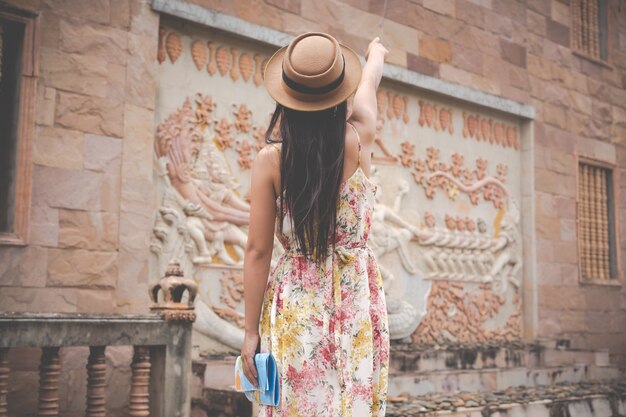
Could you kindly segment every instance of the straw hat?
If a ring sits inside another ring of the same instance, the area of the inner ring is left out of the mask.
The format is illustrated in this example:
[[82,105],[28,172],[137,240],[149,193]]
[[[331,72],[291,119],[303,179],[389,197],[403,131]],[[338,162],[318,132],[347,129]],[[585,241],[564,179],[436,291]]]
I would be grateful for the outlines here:
[[275,101],[289,108],[302,111],[314,111],[326,109],[336,105],[350,97],[357,89],[361,76],[361,63],[357,54],[350,48],[338,42],[335,38],[328,34],[320,32],[307,32],[297,36],[291,42],[274,53],[267,63],[264,72],[264,83],[269,93]]

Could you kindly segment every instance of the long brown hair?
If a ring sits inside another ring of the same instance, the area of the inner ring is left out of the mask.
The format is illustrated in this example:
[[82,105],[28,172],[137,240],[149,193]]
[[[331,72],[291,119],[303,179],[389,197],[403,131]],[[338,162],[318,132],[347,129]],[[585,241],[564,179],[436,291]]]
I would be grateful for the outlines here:
[[[330,245],[334,248],[336,229],[336,215],[339,193],[342,182],[344,160],[347,101],[320,111],[305,112],[292,109],[277,104],[265,136],[266,143],[283,143],[280,159],[280,200],[279,226],[282,233],[285,210],[289,213],[292,226],[298,245],[297,251],[309,259],[319,263],[328,255],[327,250]],[[279,121],[280,138],[272,138],[272,132]]]

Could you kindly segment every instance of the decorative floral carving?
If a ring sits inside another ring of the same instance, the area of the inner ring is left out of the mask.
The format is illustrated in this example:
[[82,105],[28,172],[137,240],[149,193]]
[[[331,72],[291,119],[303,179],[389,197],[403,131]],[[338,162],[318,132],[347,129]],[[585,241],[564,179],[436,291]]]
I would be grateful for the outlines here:
[[520,313],[520,299],[517,293],[514,297],[515,312],[508,319],[505,325],[500,328],[486,328],[485,322],[498,314],[505,301],[504,297],[493,292],[488,284],[481,285],[478,292],[468,291],[463,283],[437,281],[433,283],[430,296],[428,300],[427,314],[413,334],[413,343],[424,345],[440,344],[448,342],[465,343],[483,343],[489,341],[513,341],[521,338]]
[[414,145],[407,141],[403,141],[401,145],[402,150],[402,154],[400,158],[401,164],[405,167],[409,167],[413,165],[414,159],[414,153],[415,145]]
[[239,153],[239,157],[237,161],[239,166],[243,170],[247,170],[251,168],[253,161],[251,157],[253,148],[250,142],[246,140],[239,143],[235,148],[238,153]]
[[207,71],[209,75],[213,76],[217,70],[216,55],[216,46],[215,42],[211,41],[208,42],[209,56],[209,61],[207,67]]
[[193,61],[197,69],[200,70],[204,67],[206,61],[207,55],[206,46],[205,48],[204,42],[199,40],[195,40],[191,46],[191,53]]
[[507,147],[513,148],[516,150],[520,150],[520,144],[517,132],[517,128],[505,124],[491,119],[482,117],[476,114],[471,114],[463,112],[463,138],[472,138],[478,141],[483,141]]
[[234,107],[233,113],[236,118],[234,125],[237,131],[241,133],[248,133],[251,127],[250,120],[251,112],[245,104],[240,104],[237,108],[237,105],[233,104],[233,109]]
[[215,121],[215,125],[214,129],[217,134],[216,140],[219,149],[222,150],[226,148],[233,148],[233,138],[230,136],[232,124],[224,117],[222,117],[219,122]]
[[254,63],[253,59],[249,53],[242,53],[239,59],[239,67],[242,77],[245,82],[248,82],[251,76],[254,71]]
[[263,57],[259,54],[255,54],[254,56],[255,66],[255,71],[253,79],[254,83],[257,87],[263,82],[263,75],[261,71]]
[[171,62],[175,63],[180,56],[182,52],[182,40],[181,35],[176,32],[172,32],[167,35],[166,44],[166,50]]
[[238,60],[239,50],[236,48],[231,48],[232,58],[232,64],[230,72],[230,76],[233,81],[237,81],[239,77],[238,66]]
[[216,60],[218,69],[221,75],[225,76],[229,69],[231,64],[231,54],[227,46],[219,46],[216,51]]

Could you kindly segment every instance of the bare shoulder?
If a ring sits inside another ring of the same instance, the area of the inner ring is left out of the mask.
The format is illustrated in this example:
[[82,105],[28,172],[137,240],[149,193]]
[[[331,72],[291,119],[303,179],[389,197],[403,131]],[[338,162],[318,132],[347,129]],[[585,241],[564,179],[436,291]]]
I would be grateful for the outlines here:
[[281,143],[276,143],[267,145],[260,150],[255,158],[252,170],[252,176],[254,180],[265,183],[272,188],[275,195],[278,188],[277,184],[280,184],[280,161]]
[[255,165],[259,165],[263,167],[267,167],[270,168],[275,166],[280,163],[281,143],[275,143],[273,144],[269,144],[263,147],[258,153],[255,159]]
[[358,133],[360,140],[363,145],[368,145],[374,142],[375,135],[376,125],[369,120],[364,121],[359,119],[350,117],[348,120],[348,123],[352,124]]

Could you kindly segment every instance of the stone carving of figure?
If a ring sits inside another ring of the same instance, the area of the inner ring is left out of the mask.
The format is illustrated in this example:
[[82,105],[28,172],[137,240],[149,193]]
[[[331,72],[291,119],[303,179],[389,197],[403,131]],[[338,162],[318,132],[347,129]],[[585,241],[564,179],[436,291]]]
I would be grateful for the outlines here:
[[[398,193],[394,201],[393,208],[391,208],[382,203],[381,199],[382,195],[382,190],[379,173],[374,169],[372,177],[372,181],[378,184],[375,197],[375,203],[372,218],[372,229],[370,241],[375,254],[378,258],[385,254],[397,250],[403,266],[410,274],[414,274],[418,271],[417,267],[413,265],[410,258],[409,243],[414,237],[419,236],[419,230],[401,217],[398,214],[403,196],[409,191],[409,185],[405,180],[401,180],[398,187]],[[381,272],[384,278],[389,280],[394,279],[392,275],[381,266]]]
[[240,227],[249,224],[249,205],[235,194],[224,181],[224,174],[209,162],[207,179],[194,178],[192,174],[192,160],[199,155],[199,144],[202,140],[202,134],[194,127],[191,115],[181,116],[177,121],[181,124],[175,128],[169,128],[166,140],[158,146],[157,151],[167,158],[166,167],[169,183],[184,200],[183,210],[187,217],[186,223],[189,235],[197,246],[198,254],[194,259],[194,263],[211,263],[215,254],[224,264],[234,264],[238,262],[226,251],[225,243],[230,243],[241,262],[247,237]]
[[511,198],[508,205],[508,209],[502,221],[500,232],[492,249],[493,253],[498,253],[493,264],[489,274],[485,276],[485,282],[493,282],[494,287],[494,291],[501,294],[505,293],[508,287],[509,280],[515,287],[519,287],[520,283],[517,275],[522,266],[522,260],[520,254],[519,245],[521,241],[521,235],[518,227],[520,218],[520,212],[513,200]]

